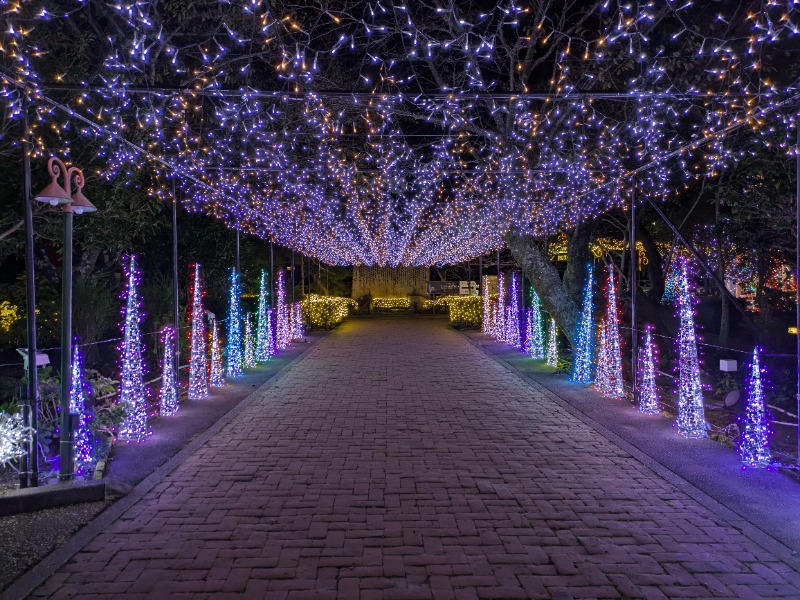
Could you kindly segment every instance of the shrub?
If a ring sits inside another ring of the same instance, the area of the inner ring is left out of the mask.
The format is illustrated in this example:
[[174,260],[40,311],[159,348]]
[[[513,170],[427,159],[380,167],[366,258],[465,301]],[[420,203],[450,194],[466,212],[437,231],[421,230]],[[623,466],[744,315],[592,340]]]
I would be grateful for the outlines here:
[[304,318],[313,329],[329,330],[334,328],[344,320],[349,315],[350,309],[357,309],[357,303],[353,300],[349,298],[330,296],[325,296],[310,294],[303,300],[300,303]]
[[386,312],[394,310],[409,310],[411,306],[408,298],[379,298],[372,298],[372,309],[376,312]]
[[457,295],[444,295],[434,299],[425,299],[421,306],[421,312],[433,312],[434,310],[438,313],[443,314],[447,314],[449,303],[452,299],[461,297]]
[[450,296],[447,304],[449,308],[450,321],[453,326],[459,328],[479,328],[481,324],[482,308],[482,298],[479,296]]

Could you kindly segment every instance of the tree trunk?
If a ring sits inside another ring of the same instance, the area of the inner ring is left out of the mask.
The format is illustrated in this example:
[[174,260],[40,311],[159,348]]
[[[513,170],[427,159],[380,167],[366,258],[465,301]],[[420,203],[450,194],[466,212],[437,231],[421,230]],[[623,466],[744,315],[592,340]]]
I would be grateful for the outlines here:
[[0,240],[4,239],[18,230],[21,229],[24,224],[24,219],[19,221],[14,225],[5,231],[0,234]]
[[[544,250],[539,247],[536,239],[530,236],[507,235],[506,242],[515,260],[520,266],[540,297],[544,308],[556,322],[573,347],[577,344],[575,339],[580,313],[580,298],[582,284],[585,278],[587,260],[583,260],[584,255],[588,260],[588,241],[591,230],[591,224],[577,227],[571,239],[569,251],[569,261],[564,283]],[[582,248],[583,240],[586,247]]]
[[720,298],[720,321],[718,341],[719,345],[724,346],[727,344],[730,330],[730,310],[729,303],[724,285],[725,278],[725,267],[722,240],[722,234],[720,222],[720,188],[718,187],[715,196],[715,213],[716,247],[717,258],[716,271],[716,276],[723,284],[717,286]]
[[563,283],[566,293],[580,306],[587,275],[587,268],[591,261],[589,246],[591,235],[595,225],[594,221],[583,222],[575,227],[569,241],[568,248],[568,262],[563,278]]

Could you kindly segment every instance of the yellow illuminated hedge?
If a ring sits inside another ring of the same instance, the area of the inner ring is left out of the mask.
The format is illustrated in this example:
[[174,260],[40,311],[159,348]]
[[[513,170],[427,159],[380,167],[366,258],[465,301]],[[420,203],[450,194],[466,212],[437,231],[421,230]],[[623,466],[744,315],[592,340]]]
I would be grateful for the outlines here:
[[378,310],[401,309],[410,309],[410,300],[407,298],[373,298],[372,302],[373,308]]
[[456,295],[445,295],[439,297],[436,299],[427,299],[423,301],[422,306],[422,310],[431,310],[434,308],[447,308],[451,299],[460,298],[460,296]]
[[350,310],[357,308],[357,304],[353,299],[333,296],[324,296],[313,294],[308,294],[304,300],[300,302],[304,318],[313,328],[320,329],[332,329],[342,322],[349,314]]
[[447,304],[449,308],[450,322],[456,327],[479,327],[481,323],[482,303],[482,298],[479,296],[450,296]]

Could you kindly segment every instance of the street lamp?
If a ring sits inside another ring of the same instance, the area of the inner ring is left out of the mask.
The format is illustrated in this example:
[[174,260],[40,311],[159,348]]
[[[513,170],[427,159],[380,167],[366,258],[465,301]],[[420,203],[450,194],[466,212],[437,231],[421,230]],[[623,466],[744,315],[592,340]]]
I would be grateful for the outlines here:
[[[72,350],[72,298],[73,244],[72,238],[73,228],[73,214],[81,214],[95,212],[97,208],[81,193],[85,181],[82,171],[76,167],[67,168],[61,160],[52,156],[48,162],[48,170],[52,178],[51,183],[34,198],[38,201],[48,203],[54,206],[61,205],[65,218],[62,285],[61,362],[60,438],[59,446],[60,456],[59,481],[69,481],[73,476],[73,437],[72,416],[70,412],[70,385]],[[64,187],[60,186],[57,179],[64,173]],[[72,192],[73,177],[76,190]]]
[[76,191],[71,194],[71,202],[70,206],[74,214],[79,215],[98,211],[97,209],[82,193],[82,189],[84,185],[84,178],[82,173],[79,169],[75,169],[75,179]]
[[[63,162],[55,157],[51,157],[48,162],[48,172],[50,173],[52,180],[40,193],[35,196],[35,200],[55,206],[67,204],[71,203],[72,199],[68,190],[70,187],[69,176],[70,174]],[[61,187],[57,181],[63,170],[66,175],[67,190]]]

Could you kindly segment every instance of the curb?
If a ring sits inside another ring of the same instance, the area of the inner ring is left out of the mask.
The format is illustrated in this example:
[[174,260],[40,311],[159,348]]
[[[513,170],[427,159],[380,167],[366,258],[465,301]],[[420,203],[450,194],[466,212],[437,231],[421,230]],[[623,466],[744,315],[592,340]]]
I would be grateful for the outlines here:
[[72,504],[105,500],[106,494],[106,481],[84,481],[80,480],[22,489],[9,490],[6,494],[0,497],[0,517],[5,516],[30,512]]
[[795,468],[789,468],[781,466],[782,467],[778,467],[778,471],[784,475],[790,478],[799,483],[800,483],[800,471]]
[[[129,493],[105,510],[56,549],[20,577],[0,594],[0,600],[14,600],[27,597],[58,569],[66,563],[98,535],[127,511],[198,449],[253,403],[261,393],[282,379],[303,360],[306,356],[326,335],[307,348],[255,390],[247,396],[223,416],[154,471],[132,489]],[[107,485],[117,493],[125,491],[110,480]]]
[[668,467],[581,411],[562,397],[556,389],[536,379],[531,375],[508,363],[465,333],[454,330],[480,351],[490,357],[504,368],[534,388],[540,388],[552,395],[554,401],[562,408],[614,444],[621,448],[658,475],[713,513],[732,528],[740,532],[753,542],[757,544],[794,570],[800,570],[800,554],[750,521],[746,514],[741,514],[727,507]]

